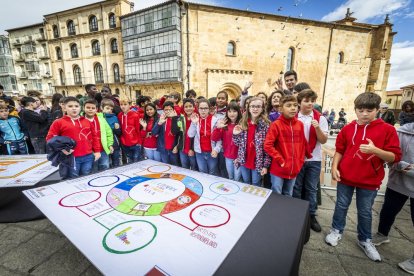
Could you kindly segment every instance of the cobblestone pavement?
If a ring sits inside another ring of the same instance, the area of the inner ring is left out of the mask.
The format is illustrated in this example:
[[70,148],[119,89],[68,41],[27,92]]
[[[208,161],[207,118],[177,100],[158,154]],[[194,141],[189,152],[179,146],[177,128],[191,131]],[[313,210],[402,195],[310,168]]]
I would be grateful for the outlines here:
[[[354,200],[348,214],[346,230],[343,238],[337,247],[330,247],[324,243],[324,238],[330,227],[335,201],[335,191],[329,190],[322,190],[322,204],[318,209],[319,214],[318,219],[323,229],[322,233],[311,232],[310,242],[304,246],[300,270],[300,275],[404,275],[410,275],[397,268],[398,263],[412,256],[414,249],[414,228],[410,220],[409,205],[405,206],[397,218],[390,235],[391,243],[379,246],[379,251],[383,259],[382,263],[375,263],[368,259],[357,245],[356,220],[356,209]],[[0,224],[0,275],[100,275],[99,271],[79,252],[49,220],[44,219],[36,221],[19,223]],[[373,207],[373,233],[377,227],[379,212],[382,205],[383,197],[378,196]]]

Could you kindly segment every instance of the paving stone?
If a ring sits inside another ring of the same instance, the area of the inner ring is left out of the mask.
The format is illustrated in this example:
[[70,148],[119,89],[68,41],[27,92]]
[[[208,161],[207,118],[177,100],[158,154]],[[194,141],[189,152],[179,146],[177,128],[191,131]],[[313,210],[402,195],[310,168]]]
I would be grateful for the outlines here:
[[[388,236],[391,238],[403,238],[403,236],[398,232],[394,226],[396,225],[395,222],[393,228],[392,226],[390,232]],[[373,235],[377,232],[378,228],[379,219],[374,219],[372,225],[372,233]]]
[[36,275],[78,275],[82,272],[86,270],[91,264],[78,249],[69,242],[57,252],[49,259],[36,268],[31,274]]
[[397,231],[400,231],[402,236],[414,243],[414,228],[411,222],[401,220],[397,220],[397,223],[395,224],[394,225]]
[[[0,256],[1,256],[14,248],[27,241],[37,234],[35,231],[30,230],[17,227],[10,225],[10,226],[0,231]],[[2,264],[1,260],[0,262],[0,266]]]
[[104,275],[92,265],[85,271],[85,272],[80,275],[83,276],[99,276]]
[[344,255],[338,255],[339,258],[342,264],[342,265],[349,275],[356,276],[376,276],[381,275],[394,276],[407,275],[395,265],[391,265],[384,262],[374,262],[366,257],[364,258],[353,257]]
[[0,264],[9,269],[13,270],[17,270],[21,272],[30,272],[30,270],[49,259],[55,252],[59,250],[62,245],[64,244],[66,239],[55,236],[57,235],[50,234],[40,233],[29,240],[28,242],[20,244],[18,247],[12,250],[0,258]]
[[26,222],[13,223],[13,225],[24,228],[30,228],[34,230],[44,230],[50,227],[53,224],[47,219],[40,219],[42,220],[38,220]]
[[329,231],[330,228],[324,227],[322,227],[322,232],[318,233],[315,232],[311,230],[311,233],[310,238],[307,244],[305,244],[304,249],[316,251],[326,252],[330,254],[332,253],[336,253],[335,248],[326,244],[324,241],[326,235]]
[[0,231],[4,229],[9,226],[9,224],[3,223],[1,223],[0,226]]
[[336,276],[345,276],[347,275],[345,271],[342,267],[340,262],[337,256],[326,251],[324,252],[304,249],[302,253],[302,260],[300,267],[299,275],[307,276],[311,276],[313,275],[317,276],[324,275],[333,275],[333,271]]
[[334,210],[335,206],[335,201],[333,201],[330,197],[326,196],[323,196],[321,197],[322,201],[322,205],[318,206],[318,210],[321,209],[323,209]]
[[405,239],[391,238],[389,243],[383,244],[377,247],[378,250],[380,254],[384,261],[388,263],[393,265],[403,261],[409,258],[413,255],[414,244],[409,242]]

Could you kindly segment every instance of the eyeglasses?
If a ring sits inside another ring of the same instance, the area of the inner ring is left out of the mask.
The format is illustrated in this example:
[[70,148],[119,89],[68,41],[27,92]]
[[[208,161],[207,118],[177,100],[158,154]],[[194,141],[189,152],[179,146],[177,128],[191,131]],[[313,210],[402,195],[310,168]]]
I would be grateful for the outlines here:
[[260,105],[250,105],[249,108],[252,109],[261,109],[264,108]]
[[199,110],[209,110],[211,108],[205,107],[203,108],[199,108]]

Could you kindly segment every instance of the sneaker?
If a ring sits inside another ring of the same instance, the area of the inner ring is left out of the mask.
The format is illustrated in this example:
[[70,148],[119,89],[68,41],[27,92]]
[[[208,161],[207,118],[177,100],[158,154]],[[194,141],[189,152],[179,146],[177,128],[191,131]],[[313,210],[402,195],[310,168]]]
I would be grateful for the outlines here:
[[384,243],[389,243],[390,241],[388,237],[389,236],[386,236],[378,232],[372,237],[372,243],[376,246],[378,246]]
[[325,242],[330,245],[333,246],[337,246],[339,240],[341,240],[342,236],[342,234],[338,231],[340,230],[335,229],[331,229],[329,234],[325,237]]
[[372,260],[376,262],[380,262],[381,260],[381,258],[375,246],[370,239],[365,240],[367,241],[358,241],[358,245],[362,248],[366,255]]
[[310,218],[310,225],[312,230],[316,232],[321,232],[321,227],[318,222],[315,215],[311,215]]
[[414,255],[412,258],[398,264],[399,267],[405,271],[411,274],[414,274]]

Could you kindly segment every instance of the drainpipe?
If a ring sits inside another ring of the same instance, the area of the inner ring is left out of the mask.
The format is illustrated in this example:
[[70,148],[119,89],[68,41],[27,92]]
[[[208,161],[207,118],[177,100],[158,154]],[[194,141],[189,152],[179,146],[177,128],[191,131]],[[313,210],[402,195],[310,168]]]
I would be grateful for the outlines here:
[[324,82],[323,92],[322,97],[322,111],[324,107],[324,104],[327,80],[328,76],[328,72],[330,60],[331,48],[332,43],[333,31],[336,26],[336,24],[335,24],[331,27],[330,32],[330,36],[328,49],[328,53],[326,67],[326,72]]
[[187,81],[188,83],[187,90],[190,90],[190,68],[191,68],[189,48],[189,4],[190,3],[186,2],[186,9],[187,7],[186,14],[186,29],[187,35],[186,33],[187,39],[187,76]]

